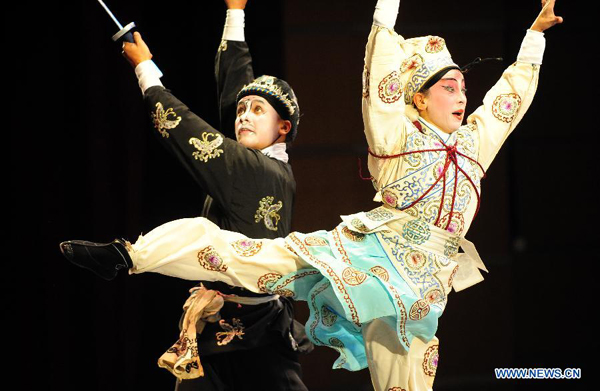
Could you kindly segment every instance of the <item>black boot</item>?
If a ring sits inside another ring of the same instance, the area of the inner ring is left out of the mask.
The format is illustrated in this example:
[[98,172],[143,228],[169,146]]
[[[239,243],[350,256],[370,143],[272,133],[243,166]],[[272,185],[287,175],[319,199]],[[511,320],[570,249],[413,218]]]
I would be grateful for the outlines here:
[[100,277],[106,280],[111,280],[115,278],[119,269],[128,269],[134,266],[123,242],[118,239],[110,243],[96,243],[87,241],[75,240],[60,243],[60,248],[63,255],[70,261],[76,265],[92,271]]

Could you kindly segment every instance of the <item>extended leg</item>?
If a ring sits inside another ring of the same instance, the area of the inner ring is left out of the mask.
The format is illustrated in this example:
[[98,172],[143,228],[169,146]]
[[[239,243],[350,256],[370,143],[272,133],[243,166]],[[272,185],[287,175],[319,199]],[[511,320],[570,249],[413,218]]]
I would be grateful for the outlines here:
[[438,357],[438,339],[434,337],[429,343],[425,343],[418,338],[412,340],[410,350],[406,351],[399,342],[396,332],[391,326],[382,319],[378,319],[362,327],[369,368],[373,385],[376,391],[424,391],[432,389]]
[[[285,246],[285,239],[250,239],[241,234],[223,230],[205,218],[189,218],[172,221],[162,225],[142,236],[133,244],[126,243],[127,255],[132,265],[128,271],[132,274],[151,272],[158,273],[178,278],[197,281],[221,281],[233,286],[243,287],[257,293],[262,292],[259,282],[275,275],[285,275],[296,270],[310,267]],[[106,251],[105,246],[89,242],[79,242],[77,254],[69,259],[76,264],[90,263],[90,257],[102,264],[114,262],[122,258],[117,250],[111,254]],[[95,255],[100,248],[106,256],[101,259]]]

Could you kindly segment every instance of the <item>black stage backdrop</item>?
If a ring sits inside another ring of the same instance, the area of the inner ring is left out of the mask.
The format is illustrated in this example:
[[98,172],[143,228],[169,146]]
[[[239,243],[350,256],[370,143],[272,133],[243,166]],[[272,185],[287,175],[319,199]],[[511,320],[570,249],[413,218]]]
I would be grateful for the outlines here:
[[[117,30],[96,1],[77,1],[37,4],[10,2],[3,12],[3,78],[9,84],[7,115],[10,121],[10,184],[9,215],[4,303],[6,339],[4,377],[20,389],[171,390],[175,379],[155,361],[176,340],[182,304],[192,283],[158,275],[120,276],[110,284],[68,263],[59,253],[58,242],[69,239],[108,241],[118,236],[133,240],[158,225],[174,219],[199,215],[204,193],[157,142],[143,105],[135,75],[110,38]],[[597,352],[595,316],[597,220],[596,132],[597,38],[580,2],[558,1],[557,14],[564,16],[566,24],[550,29],[538,93],[529,112],[498,156],[483,183],[483,206],[467,237],[475,242],[490,271],[483,283],[451,296],[438,332],[441,356],[435,390],[594,390],[593,359]],[[360,112],[361,77],[364,49],[376,0],[286,1],[249,0],[245,29],[257,72],[286,78],[297,92],[303,112],[298,139],[290,154],[298,185],[293,229],[304,232],[335,227],[341,215],[374,207],[372,186],[358,177],[358,158],[365,169],[366,151]],[[223,1],[170,1],[166,3],[133,1],[108,3],[123,24],[135,21],[164,73],[163,83],[210,123],[217,124],[213,61],[222,31],[225,9]],[[444,36],[456,62],[464,64],[477,57],[504,57],[504,63],[490,63],[476,68],[466,77],[472,111],[505,68],[515,59],[523,34],[540,10],[538,0],[487,2],[468,0],[457,2],[403,0],[396,30],[407,37],[430,34]],[[351,372],[330,369],[337,354],[322,347],[302,359],[306,382],[311,390],[371,390],[368,371]],[[582,368],[582,380],[496,380],[493,368]],[[306,305],[298,302],[298,319],[307,319]]]

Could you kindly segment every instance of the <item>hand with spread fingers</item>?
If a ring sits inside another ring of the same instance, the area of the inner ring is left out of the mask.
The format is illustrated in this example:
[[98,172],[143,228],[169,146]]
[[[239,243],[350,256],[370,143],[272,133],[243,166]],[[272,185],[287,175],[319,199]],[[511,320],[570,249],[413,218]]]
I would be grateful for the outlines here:
[[542,0],[542,10],[536,19],[531,27],[531,30],[542,32],[557,24],[561,24],[563,22],[563,18],[559,16],[556,16],[554,12],[555,0]]

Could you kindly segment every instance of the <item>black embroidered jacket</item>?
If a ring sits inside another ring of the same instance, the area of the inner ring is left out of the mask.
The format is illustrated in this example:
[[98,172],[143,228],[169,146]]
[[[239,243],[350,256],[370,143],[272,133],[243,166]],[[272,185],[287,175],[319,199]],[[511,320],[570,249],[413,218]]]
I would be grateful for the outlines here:
[[[236,96],[240,89],[254,79],[251,57],[246,42],[222,41],[215,60],[215,74],[217,83],[220,117],[220,131],[211,126],[194,113],[168,90],[161,86],[150,87],[145,93],[145,100],[155,128],[161,141],[177,158],[208,196],[205,202],[204,215],[223,229],[241,233],[251,238],[273,238],[286,236],[291,231],[291,220],[296,185],[290,165],[239,144],[235,139]],[[216,332],[221,334],[226,330],[218,324],[208,324],[199,338],[199,350],[205,355],[259,346],[279,340],[301,351],[312,350],[312,345],[307,340],[302,325],[293,321],[293,305],[288,299],[282,298],[261,305],[238,308],[237,304],[227,303],[221,312],[226,328],[239,330],[242,323],[244,335],[224,345],[217,345]],[[228,294],[233,293],[243,296],[260,296],[244,289],[231,287],[221,282],[202,282],[205,286]]]

